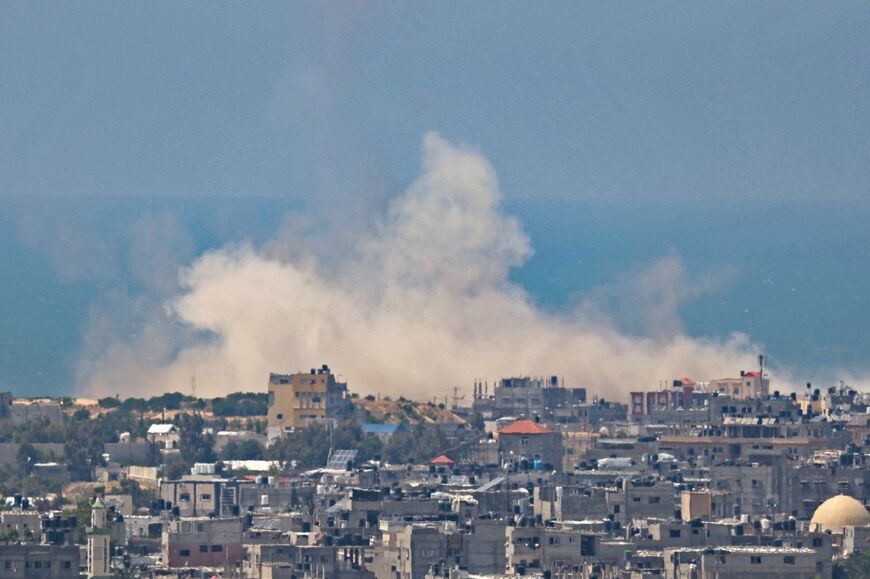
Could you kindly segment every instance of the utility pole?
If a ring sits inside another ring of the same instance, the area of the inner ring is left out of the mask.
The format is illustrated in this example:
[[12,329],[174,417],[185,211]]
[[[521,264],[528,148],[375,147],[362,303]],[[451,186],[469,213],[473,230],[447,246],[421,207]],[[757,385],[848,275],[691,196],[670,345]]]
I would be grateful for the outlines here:
[[464,399],[465,397],[464,395],[460,396],[459,393],[459,386],[454,386],[453,390],[452,405],[452,409],[456,409],[459,405],[459,401]]
[[334,435],[333,431],[334,427],[334,423],[332,419],[327,420],[328,425],[329,443],[329,451],[328,460],[331,459],[334,451]]

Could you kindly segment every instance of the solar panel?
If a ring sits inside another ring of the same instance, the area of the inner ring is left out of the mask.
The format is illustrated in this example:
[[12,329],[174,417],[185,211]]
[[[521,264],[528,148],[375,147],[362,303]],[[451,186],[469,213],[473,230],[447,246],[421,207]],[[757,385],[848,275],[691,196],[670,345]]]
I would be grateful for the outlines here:
[[327,468],[344,470],[348,468],[348,463],[352,464],[355,460],[359,450],[343,449],[338,450],[334,450],[330,456],[327,463]]

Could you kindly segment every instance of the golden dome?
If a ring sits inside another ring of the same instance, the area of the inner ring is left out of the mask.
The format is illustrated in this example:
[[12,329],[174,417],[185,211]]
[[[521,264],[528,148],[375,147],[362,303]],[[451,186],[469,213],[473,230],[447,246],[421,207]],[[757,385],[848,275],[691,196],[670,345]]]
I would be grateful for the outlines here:
[[810,522],[810,527],[822,531],[830,531],[834,533],[842,533],[845,526],[865,526],[870,524],[870,512],[858,501],[850,496],[838,495],[823,502],[815,511]]

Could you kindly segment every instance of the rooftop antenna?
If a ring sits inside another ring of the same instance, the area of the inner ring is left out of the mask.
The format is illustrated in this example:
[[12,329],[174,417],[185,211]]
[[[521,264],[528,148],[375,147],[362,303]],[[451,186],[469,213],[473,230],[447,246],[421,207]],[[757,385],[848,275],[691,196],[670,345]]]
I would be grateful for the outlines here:
[[760,396],[764,393],[764,365],[765,357],[762,353],[758,355],[759,371],[759,377],[758,390],[757,395]]

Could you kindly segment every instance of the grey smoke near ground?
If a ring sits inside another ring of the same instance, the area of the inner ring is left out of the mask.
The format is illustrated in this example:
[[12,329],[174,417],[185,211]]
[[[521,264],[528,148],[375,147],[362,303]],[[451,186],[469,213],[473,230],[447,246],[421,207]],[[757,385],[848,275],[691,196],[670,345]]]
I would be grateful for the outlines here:
[[687,336],[677,320],[679,303],[704,291],[706,281],[692,287],[678,259],[669,257],[639,276],[642,313],[651,325],[667,331],[632,335],[619,330],[590,300],[569,312],[553,313],[540,309],[523,289],[509,280],[509,271],[522,265],[532,254],[531,243],[518,219],[504,213],[495,170],[481,153],[465,145],[453,145],[435,133],[423,139],[422,172],[405,193],[393,200],[382,217],[356,239],[355,248],[336,267],[322,267],[302,219],[290,218],[274,241],[258,246],[240,242],[203,255],[180,273],[179,286],[135,336],[114,336],[79,361],[80,386],[93,394],[142,395],[186,388],[195,375],[199,395],[215,395],[234,390],[264,390],[269,372],[294,372],[327,363],[359,393],[401,394],[422,400],[447,395],[456,385],[468,390],[473,380],[521,374],[558,374],[570,385],[582,385],[607,398],[620,398],[630,389],[655,386],[662,380],[686,375],[699,379],[732,375],[740,369],[754,367],[757,350],[744,335],[705,339]]

